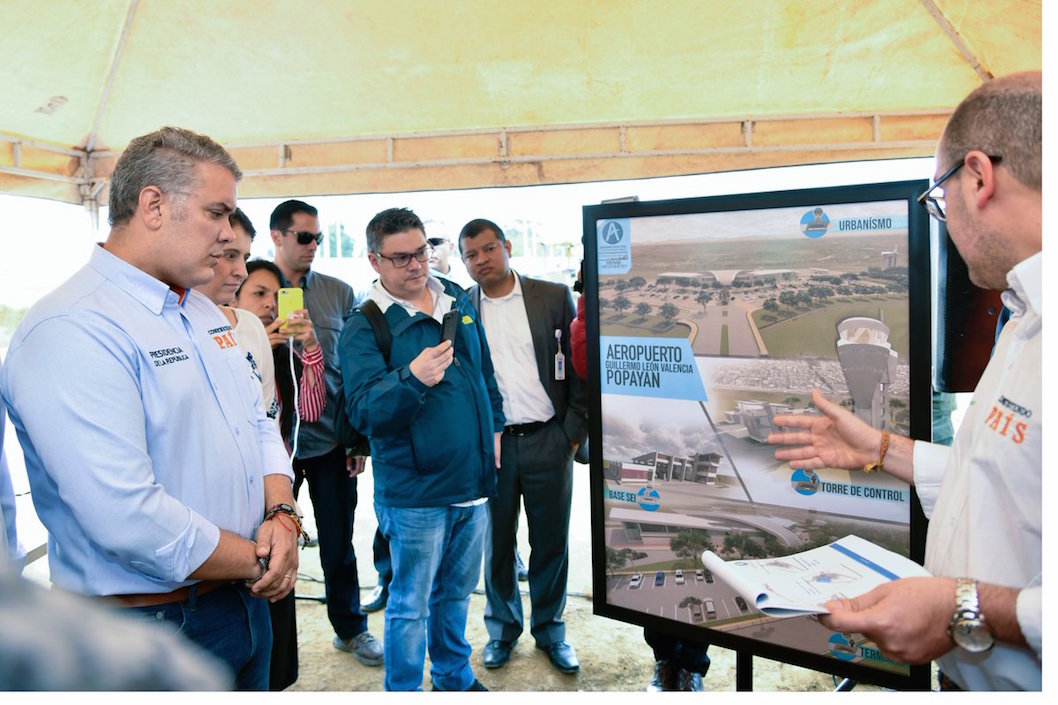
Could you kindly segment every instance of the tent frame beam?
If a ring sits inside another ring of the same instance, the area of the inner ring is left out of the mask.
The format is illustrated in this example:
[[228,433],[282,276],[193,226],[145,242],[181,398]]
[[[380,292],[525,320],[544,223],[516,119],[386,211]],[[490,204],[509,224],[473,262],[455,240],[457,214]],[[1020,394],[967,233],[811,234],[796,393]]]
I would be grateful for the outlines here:
[[[489,128],[328,139],[315,139],[226,145],[245,173],[241,191],[255,197],[277,192],[276,182],[288,176],[390,173],[379,185],[352,183],[353,192],[393,191],[395,173],[417,172],[417,180],[405,190],[464,187],[441,177],[431,183],[426,173],[465,169],[502,171],[520,168],[525,172],[507,181],[493,173],[492,182],[477,185],[524,185],[562,182],[570,169],[582,168],[585,180],[592,180],[592,165],[623,161],[657,165],[647,176],[700,173],[686,169],[724,170],[727,163],[745,164],[748,157],[761,155],[763,165],[793,163],[793,155],[821,154],[821,161],[838,161],[844,153],[851,159],[931,155],[950,110],[930,111],[839,113],[663,121]],[[69,149],[0,134],[0,174],[61,182],[76,189],[81,203],[95,211],[118,153],[112,150]],[[619,178],[600,171],[595,180]],[[546,164],[555,164],[558,175],[543,170]],[[33,152],[35,166],[27,163],[27,152]]]

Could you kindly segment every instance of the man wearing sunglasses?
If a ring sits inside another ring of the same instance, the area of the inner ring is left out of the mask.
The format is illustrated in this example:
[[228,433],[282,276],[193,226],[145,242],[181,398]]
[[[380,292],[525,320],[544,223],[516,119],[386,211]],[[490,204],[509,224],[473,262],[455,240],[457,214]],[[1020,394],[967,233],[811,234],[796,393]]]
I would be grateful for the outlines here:
[[776,451],[777,459],[796,461],[799,468],[838,467],[869,472],[878,468],[914,485],[930,520],[924,565],[934,577],[897,580],[860,596],[827,604],[831,614],[820,621],[836,631],[862,633],[877,644],[885,656],[906,663],[939,662],[942,689],[997,690],[1041,690],[1042,681],[1042,381],[1042,80],[1039,72],[1016,74],[990,81],[973,91],[953,112],[937,147],[935,183],[918,198],[935,219],[945,223],[975,285],[1003,291],[1004,304],[1012,311],[951,448],[899,437],[873,429],[815,391],[812,398],[824,416],[777,416],[774,423],[794,429],[773,433],[768,441],[794,446]]
[[275,251],[275,263],[283,276],[282,287],[302,287],[305,307],[316,329],[316,336],[324,356],[326,395],[324,408],[316,422],[301,422],[293,464],[295,475],[294,491],[296,497],[303,479],[307,480],[317,526],[321,565],[324,575],[328,617],[336,634],[332,644],[338,649],[348,652],[365,665],[376,666],[383,664],[382,646],[367,629],[367,617],[361,607],[359,578],[352,538],[357,498],[357,475],[363,470],[364,458],[347,456],[347,450],[338,443],[335,430],[336,399],[342,383],[337,347],[344,319],[354,308],[358,300],[353,288],[343,281],[310,269],[323,238],[316,208],[300,200],[288,200],[276,207],[270,218],[271,236]]
[[455,282],[466,289],[473,284],[463,267],[453,265],[453,256],[456,252],[456,245],[448,237],[429,237],[428,242],[432,250],[429,262],[429,266],[433,275],[445,278]]

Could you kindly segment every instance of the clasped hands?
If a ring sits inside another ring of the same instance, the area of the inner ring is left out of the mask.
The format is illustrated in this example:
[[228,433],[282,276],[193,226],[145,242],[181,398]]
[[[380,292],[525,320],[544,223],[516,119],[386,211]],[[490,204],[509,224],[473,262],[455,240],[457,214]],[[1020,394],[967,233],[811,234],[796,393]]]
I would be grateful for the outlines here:
[[[283,514],[278,514],[269,520],[262,522],[256,534],[255,549],[255,556],[258,561],[264,558],[268,567],[257,577],[246,581],[255,596],[275,602],[281,599],[294,589],[299,565],[298,548],[298,534],[296,530],[283,523]],[[260,568],[264,568],[264,564],[259,563]]]

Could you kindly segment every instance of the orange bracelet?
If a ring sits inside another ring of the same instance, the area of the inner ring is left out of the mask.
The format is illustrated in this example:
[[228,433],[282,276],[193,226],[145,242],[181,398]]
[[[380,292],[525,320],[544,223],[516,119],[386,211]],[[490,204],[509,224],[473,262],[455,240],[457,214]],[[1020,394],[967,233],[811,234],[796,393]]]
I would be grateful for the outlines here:
[[277,519],[289,532],[293,532],[294,530],[293,528],[288,526],[284,520],[283,522],[283,518],[281,514],[276,514],[273,518]]
[[877,462],[868,464],[863,467],[863,472],[868,473],[882,469],[884,460],[889,444],[891,435],[888,430],[882,431],[882,436],[878,460]]
[[[296,530],[295,532],[306,545],[309,541],[309,537],[295,511],[291,508],[288,509],[289,505],[276,505],[265,514],[264,522],[284,515],[288,517],[293,521]],[[286,528],[286,524],[279,520],[282,525]]]

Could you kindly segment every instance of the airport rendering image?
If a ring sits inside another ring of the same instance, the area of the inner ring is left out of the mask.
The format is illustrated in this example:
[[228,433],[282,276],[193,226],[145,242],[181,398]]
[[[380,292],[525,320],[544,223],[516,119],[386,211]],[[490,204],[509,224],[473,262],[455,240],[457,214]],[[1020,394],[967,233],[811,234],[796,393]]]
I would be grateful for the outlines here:
[[[766,440],[777,414],[817,414],[810,400],[813,388],[844,405],[874,427],[908,432],[909,404],[907,232],[898,219],[887,216],[886,204],[867,204],[877,209],[860,218],[833,208],[762,214],[759,237],[744,237],[756,214],[704,214],[629,218],[630,265],[624,273],[599,273],[598,308],[602,341],[688,341],[703,393],[700,398],[673,398],[656,390],[660,380],[638,372],[636,392],[603,385],[602,422],[607,602],[639,612],[888,669],[904,669],[848,635],[836,636],[813,618],[774,619],[761,614],[743,596],[705,569],[700,556],[707,549],[728,560],[787,556],[853,533],[898,552],[908,552],[911,495],[907,485],[887,475],[828,469],[807,472],[777,460]],[[843,233],[842,222],[854,223]]]

